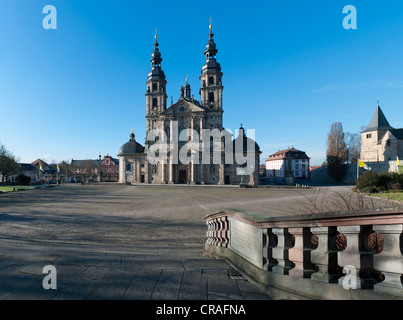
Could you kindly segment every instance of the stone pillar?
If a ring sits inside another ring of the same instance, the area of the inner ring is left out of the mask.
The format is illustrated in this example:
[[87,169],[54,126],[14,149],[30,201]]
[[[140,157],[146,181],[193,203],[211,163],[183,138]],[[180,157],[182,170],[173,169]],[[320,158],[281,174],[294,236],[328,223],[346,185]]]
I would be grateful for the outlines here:
[[382,272],[385,277],[384,281],[379,283],[374,286],[374,290],[379,293],[396,295],[399,296],[403,296],[403,286],[402,282],[403,272],[403,262],[400,239],[402,238],[403,224],[395,224],[393,225],[374,225],[373,230],[379,233],[383,236],[383,250],[379,253],[374,255],[374,268],[378,271]]
[[148,183],[146,184],[150,183],[150,173],[149,175],[150,166],[148,161],[146,161],[145,164],[145,183]]
[[[119,183],[125,184],[127,183],[126,178],[126,158],[122,157],[121,157],[119,161],[120,165],[120,170]],[[99,176],[101,173],[102,172],[99,172]]]
[[256,164],[256,160],[255,162],[255,168],[251,174],[250,173],[249,180],[249,185],[255,185],[255,180]]
[[173,121],[174,120],[170,119],[170,130],[169,134],[170,142],[170,148],[169,155],[170,153],[169,166],[169,179],[168,183],[170,184],[174,184],[174,180],[173,173],[174,169],[173,158],[173,153],[177,151],[173,148],[174,140],[174,130]]
[[191,175],[190,184],[194,185],[195,183],[196,185],[195,178],[195,165],[193,159],[191,162]]
[[137,159],[136,162],[136,168],[137,166],[136,173],[137,174],[136,177],[137,183],[140,183],[141,181],[141,174],[140,163],[140,159]]
[[200,130],[199,135],[201,148],[200,157],[199,163],[200,173],[200,184],[204,185],[205,184],[204,177],[204,171],[203,156],[203,152],[205,151],[203,146],[202,133],[203,127],[204,129],[203,122],[203,116],[201,116],[200,119]]
[[221,163],[219,166],[219,180],[218,184],[220,185],[224,185],[225,184],[224,177],[224,164]]
[[287,229],[283,228],[279,229],[274,227],[272,230],[273,234],[277,236],[277,246],[272,249],[272,255],[274,260],[275,258],[278,262],[278,264],[272,268],[273,272],[275,273],[288,275],[288,272],[293,266],[292,262],[289,259],[289,250],[291,247],[291,237]]
[[272,229],[263,229],[262,231],[263,239],[262,254],[263,260],[263,264],[262,269],[266,271],[272,271],[272,267],[276,266],[276,261],[273,257],[273,248],[275,248],[277,244],[276,242],[276,238],[272,231]]
[[338,264],[343,268],[346,275],[340,278],[338,283],[347,289],[364,289],[373,288],[374,281],[369,275],[369,273],[372,268],[372,257],[373,253],[370,253],[365,250],[364,241],[362,240],[365,236],[363,230],[370,226],[340,226],[337,230],[347,238],[347,246],[345,250],[338,252]]
[[172,162],[173,162],[172,157],[169,161],[169,184],[174,184],[173,177],[173,170],[174,170]]
[[290,276],[299,277],[303,277],[304,273],[304,257],[303,252],[304,254],[303,237],[303,228],[290,228],[288,229],[289,233],[293,235],[295,240],[295,243],[293,247],[289,249],[289,259],[296,266],[292,269],[288,271]]
[[165,175],[165,160],[161,160],[161,182],[162,184],[166,184]]
[[317,272],[316,272],[311,275],[311,279],[327,283],[336,283],[340,275],[337,271],[338,264],[337,263],[337,257],[336,236],[337,232],[336,227],[314,227],[310,230],[316,237],[317,235],[318,244],[317,248],[311,252],[311,262],[318,268]]

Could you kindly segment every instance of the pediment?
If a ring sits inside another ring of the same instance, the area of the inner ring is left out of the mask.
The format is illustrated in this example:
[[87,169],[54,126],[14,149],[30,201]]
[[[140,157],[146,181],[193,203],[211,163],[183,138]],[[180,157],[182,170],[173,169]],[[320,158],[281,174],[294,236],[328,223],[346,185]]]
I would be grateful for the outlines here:
[[204,108],[184,99],[181,99],[167,109],[164,113],[167,114],[179,114],[183,113],[183,114],[187,113],[200,112],[205,112]]

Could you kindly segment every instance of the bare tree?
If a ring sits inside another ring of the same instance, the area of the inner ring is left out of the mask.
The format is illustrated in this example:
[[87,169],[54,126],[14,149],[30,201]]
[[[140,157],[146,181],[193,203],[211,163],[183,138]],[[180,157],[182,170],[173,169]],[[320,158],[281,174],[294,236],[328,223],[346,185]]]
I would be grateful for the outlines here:
[[331,126],[328,134],[327,145],[328,146],[326,155],[327,169],[328,174],[336,181],[339,182],[343,178],[346,169],[344,165],[348,159],[349,152],[346,146],[345,137],[342,124],[339,122],[334,122]]
[[0,144],[0,173],[3,177],[3,181],[0,181],[0,182],[7,181],[8,176],[18,172],[19,166],[14,155],[10,151],[6,149],[4,145]]
[[85,174],[91,178],[91,180],[94,173],[94,170],[97,168],[95,164],[94,164],[92,160],[87,160],[85,163]]
[[347,162],[352,163],[357,163],[358,160],[360,156],[361,148],[361,138],[360,134],[347,132],[345,135],[346,147],[348,151],[348,157]]

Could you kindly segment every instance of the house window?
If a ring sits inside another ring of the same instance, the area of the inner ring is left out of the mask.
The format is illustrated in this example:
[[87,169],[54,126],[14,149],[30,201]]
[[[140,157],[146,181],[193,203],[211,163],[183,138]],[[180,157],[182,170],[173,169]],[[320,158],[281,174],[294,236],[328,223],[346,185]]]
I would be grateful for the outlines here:
[[367,139],[372,138],[372,134],[367,134],[366,137]]

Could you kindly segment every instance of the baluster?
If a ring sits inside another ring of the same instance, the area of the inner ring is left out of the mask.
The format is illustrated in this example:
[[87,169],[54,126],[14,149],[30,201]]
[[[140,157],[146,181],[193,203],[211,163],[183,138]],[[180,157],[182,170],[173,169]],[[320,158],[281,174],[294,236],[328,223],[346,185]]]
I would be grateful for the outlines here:
[[293,247],[289,249],[289,259],[295,266],[295,267],[288,271],[290,276],[299,277],[303,277],[304,273],[304,259],[303,232],[303,228],[289,228],[288,230],[290,234],[294,236],[295,242],[295,243]]
[[223,240],[222,245],[223,247],[227,247],[229,242],[228,235],[229,225],[228,221],[228,217],[226,216],[222,218],[223,225],[222,232],[222,238]]
[[214,237],[214,241],[213,245],[216,246],[217,246],[218,242],[219,242],[218,233],[219,228],[218,219],[214,219],[213,221],[214,227],[213,231]]
[[336,227],[314,227],[310,229],[312,233],[317,236],[318,241],[318,245],[316,249],[311,252],[311,262],[318,268],[317,272],[316,272],[311,275],[311,279],[327,283],[337,283],[340,276],[340,272],[338,272],[337,253],[340,249],[338,250],[336,243],[337,231]]
[[212,231],[211,220],[207,220],[209,221],[206,221],[207,228],[206,237],[207,237],[206,244],[211,245],[212,243]]
[[401,240],[403,228],[403,224],[396,224],[394,225],[374,225],[373,229],[375,232],[379,232],[383,237],[384,245],[382,251],[374,256],[374,268],[378,271],[382,272],[385,277],[384,281],[379,283],[374,286],[374,291],[382,293],[403,296],[403,287],[402,283],[403,271],[403,261],[401,249]]
[[272,268],[274,273],[285,274],[287,275],[289,270],[295,265],[289,260],[289,250],[292,246],[292,240],[287,228],[278,229],[273,227],[272,232],[277,236],[278,242],[276,247],[272,249],[273,258],[277,260],[278,264]]
[[262,249],[263,265],[262,269],[266,271],[272,271],[272,269],[276,264],[277,266],[277,262],[273,257],[273,248],[277,246],[277,239],[276,235],[273,234],[272,229],[263,229],[263,242]]
[[341,277],[338,282],[345,287],[351,289],[362,289],[373,288],[374,281],[369,274],[372,268],[372,257],[373,253],[366,247],[364,239],[367,239],[371,226],[340,226],[337,230],[347,238],[347,246],[345,250],[338,253],[338,258],[339,264],[347,272],[346,276]]

